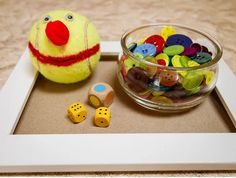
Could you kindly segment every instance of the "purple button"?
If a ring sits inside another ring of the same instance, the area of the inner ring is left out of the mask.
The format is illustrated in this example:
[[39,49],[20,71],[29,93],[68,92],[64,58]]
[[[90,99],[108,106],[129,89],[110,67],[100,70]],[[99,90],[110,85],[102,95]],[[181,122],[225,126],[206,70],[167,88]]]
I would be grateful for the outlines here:
[[181,54],[189,57],[195,56],[197,52],[198,51],[194,48],[190,47],[189,48],[185,48],[184,52]]
[[206,52],[207,53],[208,52],[208,48],[204,46],[202,46],[202,51],[200,52]]
[[207,47],[203,46],[202,47],[202,51],[200,52],[204,52],[210,54],[212,57],[212,52],[209,51]]
[[208,51],[207,53],[211,55],[212,57],[212,52]]
[[196,52],[201,52],[202,50],[202,46],[200,44],[196,43],[192,43],[191,46],[191,47],[196,49],[198,51]]
[[190,46],[192,43],[192,41],[189,37],[182,34],[175,34],[170,36],[169,36],[166,42],[167,47],[168,46],[177,45],[181,45],[185,47],[186,48],[190,47]]

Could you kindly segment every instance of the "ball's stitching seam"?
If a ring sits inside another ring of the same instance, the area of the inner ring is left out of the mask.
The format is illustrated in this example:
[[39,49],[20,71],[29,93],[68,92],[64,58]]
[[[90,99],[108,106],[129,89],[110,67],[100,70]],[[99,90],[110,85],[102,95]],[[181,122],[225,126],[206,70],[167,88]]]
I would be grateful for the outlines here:
[[[36,26],[37,31],[36,34],[35,47],[39,52],[39,45],[38,41],[39,35],[39,21]],[[39,73],[41,70],[41,68],[38,60],[36,58],[36,61],[38,68]]]
[[[87,20],[85,21],[84,30],[84,40],[86,51],[88,48],[88,37],[87,36],[88,26],[90,22]],[[92,67],[90,61],[90,57],[88,57],[86,61],[91,75],[92,72]]]

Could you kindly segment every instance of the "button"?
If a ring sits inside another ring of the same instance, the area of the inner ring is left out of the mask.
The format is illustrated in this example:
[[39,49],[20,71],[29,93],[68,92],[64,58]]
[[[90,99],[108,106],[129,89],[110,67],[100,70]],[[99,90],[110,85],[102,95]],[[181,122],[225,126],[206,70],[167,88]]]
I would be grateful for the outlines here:
[[137,43],[132,43],[128,45],[129,52],[130,50],[132,53],[137,46]]
[[157,62],[157,60],[152,56],[148,56],[143,59],[145,60],[152,63],[156,64]]
[[165,41],[166,41],[168,37],[174,34],[176,34],[176,30],[171,26],[165,26],[165,27],[161,29],[160,35],[162,36]]
[[160,77],[155,77],[157,78],[153,81],[149,83],[149,86],[152,91],[160,92],[161,91],[169,91],[173,88],[166,86],[164,86],[160,85],[159,78]]
[[189,61],[188,62],[188,67],[193,67],[198,66],[201,65],[196,62],[192,60],[191,60]]
[[156,46],[152,45],[154,44],[145,43],[147,44],[142,44],[136,47],[133,52],[136,53],[140,54],[144,57],[149,56],[155,56],[156,54]]
[[134,56],[138,58],[143,59],[144,57],[144,56],[138,53],[134,53]]
[[[186,67],[182,64],[181,59],[183,56],[177,55],[176,55],[172,58],[172,65],[175,67]],[[178,71],[179,75],[180,73],[182,77],[183,75],[183,77],[186,76],[187,72],[188,71]]]
[[164,96],[153,96],[155,97],[151,98],[151,101],[158,103],[165,104],[171,104],[174,102],[172,100]]
[[207,47],[203,46],[202,47],[201,53],[202,52],[208,53],[211,57],[212,56],[212,52],[209,51]]
[[[150,65],[146,65],[146,70],[149,76],[150,77],[156,74],[157,68],[157,67]],[[157,60],[153,57],[152,56],[148,56],[143,59],[151,63],[157,64]]]
[[202,46],[202,48],[201,52],[206,52],[207,53],[208,52],[208,48],[204,46]]
[[145,40],[145,43],[152,44],[156,46],[156,49],[157,53],[160,53],[163,49],[165,45],[165,40],[159,35],[153,35],[149,37]]
[[212,52],[208,51],[207,53],[212,56]]
[[168,86],[170,87],[175,85],[176,84],[177,84],[179,77],[177,72],[176,71],[166,70],[165,71],[163,70],[160,74],[159,79],[160,77],[160,84],[164,86]]
[[[168,66],[166,62],[166,60],[162,59],[158,59],[157,62],[158,65],[167,66]],[[155,72],[159,73],[164,69],[160,67],[157,67],[157,71]]]
[[188,96],[191,95],[193,95],[199,92],[201,88],[201,86],[198,86],[198,87],[190,89],[189,91],[188,89]]
[[188,72],[186,76],[183,79],[182,85],[184,89],[185,88],[187,90],[193,90],[195,88],[200,86],[204,78],[202,74],[199,72],[195,71],[191,71],[189,72]]
[[192,60],[188,57],[186,56],[181,56],[180,61],[183,67],[188,67],[188,62]]
[[182,34],[175,34],[170,36],[169,36],[166,42],[167,47],[168,46],[177,45],[181,45],[185,47],[186,48],[190,47],[191,43],[192,45],[192,40],[188,37]]
[[184,90],[174,90],[166,92],[162,95],[172,99],[180,99],[181,97],[185,97],[187,94],[188,93]]
[[215,73],[212,71],[207,71],[205,74],[205,84],[208,86],[212,84],[215,78]]
[[[155,58],[157,59],[157,61],[161,60],[165,60],[166,65],[164,66],[168,66],[170,61],[169,56],[168,55],[164,53],[162,53],[158,54]],[[158,62],[158,64],[159,64],[159,63]],[[161,65],[161,64],[160,63],[160,65]]]
[[122,55],[120,60],[123,62],[129,57],[127,56],[123,54],[124,55]]
[[183,53],[181,54],[185,56],[191,57],[196,55],[197,51],[195,48],[191,47],[187,48],[185,48]]
[[144,44],[145,40],[149,37],[152,35],[150,35],[145,37],[136,44],[139,45]]
[[144,68],[144,66],[142,66],[140,62],[136,60],[129,57],[130,58],[127,58],[124,62],[124,66],[126,70],[127,73],[132,67],[137,67]]
[[201,52],[202,50],[202,46],[200,44],[196,43],[192,43],[190,47],[195,48],[197,52]]
[[203,64],[210,61],[212,59],[210,54],[204,52],[201,52],[197,53],[198,54],[194,57],[196,58],[193,58],[193,60],[200,64]]
[[180,55],[176,55],[170,60],[172,61],[172,65],[175,67],[184,67],[180,61],[181,56]]
[[146,90],[146,91],[138,93],[138,94],[141,98],[148,99],[148,98],[152,93],[152,91],[150,90]]
[[159,96],[165,93],[164,91],[153,91],[152,94],[154,96]]
[[133,91],[138,92],[143,92],[147,90],[148,89],[149,77],[147,76],[147,72],[144,70],[138,67],[134,67],[130,69],[127,74],[127,84]]
[[163,59],[159,59],[158,61],[157,59],[157,64],[164,66],[168,66],[166,65],[166,61]]
[[172,56],[180,54],[184,51],[184,47],[181,45],[171,45],[173,46],[169,46],[164,49],[163,52],[169,56]]

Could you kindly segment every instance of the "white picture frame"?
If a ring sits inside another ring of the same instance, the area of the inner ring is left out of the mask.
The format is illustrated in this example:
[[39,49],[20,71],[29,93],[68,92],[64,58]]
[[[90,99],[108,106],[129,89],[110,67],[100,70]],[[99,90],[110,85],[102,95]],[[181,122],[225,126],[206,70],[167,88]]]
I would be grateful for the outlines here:
[[[38,72],[34,70],[30,62],[27,48],[12,73],[0,92],[0,172],[75,172],[86,171],[143,171],[166,170],[236,170],[236,133],[151,133],[145,134],[141,133],[133,134],[49,134],[27,135],[14,135],[13,133],[18,121],[37,78]],[[222,59],[220,65],[219,79],[217,83],[216,90],[234,125],[236,126],[236,92],[234,91],[236,87],[236,77]],[[101,42],[102,54],[117,55],[121,50],[119,42]]]

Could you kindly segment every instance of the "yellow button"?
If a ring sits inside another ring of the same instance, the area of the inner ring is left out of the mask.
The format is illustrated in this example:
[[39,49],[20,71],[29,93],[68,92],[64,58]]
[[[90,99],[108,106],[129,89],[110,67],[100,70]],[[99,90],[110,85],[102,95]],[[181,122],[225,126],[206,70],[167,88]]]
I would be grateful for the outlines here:
[[153,96],[155,97],[151,98],[151,101],[158,103],[165,104],[171,104],[174,102],[172,100],[164,96]]
[[139,45],[143,44],[146,39],[150,37],[150,35],[146,37],[141,40],[136,44]]
[[154,96],[159,96],[165,93],[164,91],[153,91],[152,94]]
[[201,65],[200,64],[192,60],[190,61],[188,61],[188,67],[193,67]]
[[208,87],[211,83],[212,85],[212,81],[213,82],[215,77],[215,73],[212,71],[207,71],[205,74],[205,82]]
[[174,34],[176,34],[176,30],[171,26],[166,26],[163,28],[162,29],[160,33],[160,34],[164,39],[166,41],[168,37]]

